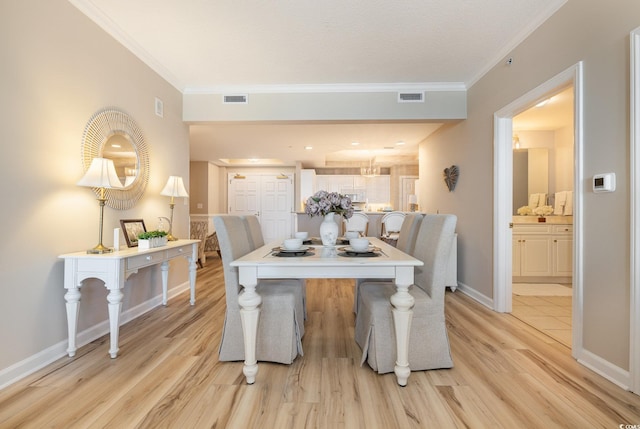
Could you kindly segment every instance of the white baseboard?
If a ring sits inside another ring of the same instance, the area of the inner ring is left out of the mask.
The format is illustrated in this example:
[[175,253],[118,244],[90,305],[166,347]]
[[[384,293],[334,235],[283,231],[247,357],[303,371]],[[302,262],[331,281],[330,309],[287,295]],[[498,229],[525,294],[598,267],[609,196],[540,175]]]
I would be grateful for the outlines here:
[[625,390],[630,390],[631,382],[630,372],[618,367],[596,355],[583,349],[578,353],[577,360],[578,362],[613,383]]
[[485,306],[493,311],[493,300],[490,298],[480,293],[474,289],[463,283],[458,282],[458,290],[466,295],[470,297],[479,303]]
[[[67,355],[68,339],[64,340],[4,369],[0,370],[0,390],[37,371],[38,370]],[[120,318],[120,326],[134,319],[158,306],[162,304],[162,296],[160,295],[151,299],[121,313]],[[100,337],[109,333],[109,320],[104,321],[77,334],[77,344],[78,348],[91,342]],[[168,291],[168,299],[172,298],[191,289],[188,281],[175,287]],[[105,358],[109,358],[109,354],[105,354]]]

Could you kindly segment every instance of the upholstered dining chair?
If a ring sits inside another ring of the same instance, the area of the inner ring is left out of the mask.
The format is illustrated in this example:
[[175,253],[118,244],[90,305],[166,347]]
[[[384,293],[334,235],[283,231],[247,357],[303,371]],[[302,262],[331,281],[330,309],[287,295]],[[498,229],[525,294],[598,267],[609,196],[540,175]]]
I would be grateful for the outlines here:
[[[280,280],[260,280],[256,288],[262,299],[257,335],[256,360],[291,364],[298,354],[303,355],[301,340],[304,334],[304,306],[302,290],[297,281],[287,282]],[[226,303],[226,310],[219,351],[219,361],[244,361],[244,342],[238,297],[241,292],[237,267],[231,267],[230,263],[251,251],[251,244],[246,220],[240,216],[223,215],[214,217],[214,223],[220,245],[225,283]]]
[[385,214],[381,220],[382,229],[381,230],[381,238],[392,241],[394,245],[398,238],[399,238],[399,234],[406,215],[402,212],[397,211],[393,211]]
[[[407,214],[403,220],[396,245],[396,248],[408,254],[413,255],[414,248],[418,231],[420,227],[423,217],[423,213],[413,212]],[[358,309],[359,295],[359,286],[361,283],[375,281],[382,281],[391,282],[390,280],[376,279],[356,279],[354,293],[353,312],[357,313]]]
[[[242,216],[246,224],[251,246],[251,250],[257,249],[265,244],[261,226],[258,219],[255,215]],[[306,299],[306,279],[282,279],[281,282],[294,285],[297,284],[301,289],[303,298],[304,320],[307,320]]]
[[[451,368],[453,364],[446,327],[444,310],[445,274],[457,219],[455,215],[441,215],[426,215],[421,223],[414,250],[414,256],[424,262],[424,266],[415,268],[415,284],[408,290],[415,300],[409,340],[409,364],[412,371],[446,368]],[[355,337],[356,341],[363,351],[361,365],[366,361],[371,368],[381,374],[394,371],[396,356],[396,340],[390,298],[396,291],[395,286],[388,282],[365,282],[360,285],[358,311],[356,315]]]
[[357,213],[353,213],[352,217],[348,219],[343,219],[343,235],[348,231],[354,231],[359,232],[361,236],[367,236],[368,231],[369,217],[364,213]]

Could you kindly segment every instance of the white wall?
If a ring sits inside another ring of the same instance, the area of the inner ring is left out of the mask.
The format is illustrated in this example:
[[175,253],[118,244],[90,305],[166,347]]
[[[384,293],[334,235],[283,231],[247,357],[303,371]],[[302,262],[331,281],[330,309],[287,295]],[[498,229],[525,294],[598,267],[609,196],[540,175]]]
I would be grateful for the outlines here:
[[[427,212],[450,212],[458,215],[459,259],[459,280],[479,294],[491,299],[493,294],[493,143],[494,137],[493,114],[524,94],[580,61],[584,61],[584,174],[587,179],[600,172],[617,172],[617,192],[605,194],[590,193],[589,180],[575,185],[584,191],[584,270],[583,319],[584,350],[624,371],[629,368],[629,197],[628,193],[629,109],[629,33],[640,23],[640,3],[636,0],[618,0],[607,2],[596,0],[569,0],[561,9],[507,56],[514,58],[511,66],[502,61],[473,86],[468,92],[468,119],[445,129],[420,144],[420,165],[421,201]],[[460,165],[460,178],[454,193],[447,193],[441,178],[442,169],[452,164]]]
[[[159,195],[169,175],[182,175],[188,184],[188,132],[182,121],[182,99],[179,93],[65,0],[3,1],[0,17],[0,56],[2,63],[0,70],[0,125],[3,154],[0,158],[0,169],[3,203],[0,219],[4,229],[0,258],[0,386],[8,381],[26,359],[53,347],[55,353],[66,348],[67,330],[63,283],[63,264],[57,255],[91,248],[98,242],[98,204],[92,190],[74,185],[83,174],[80,150],[82,131],[93,113],[107,106],[118,107],[131,115],[141,129],[150,151],[150,177],[148,187],[141,201],[132,210],[122,211],[105,208],[105,244],[112,245],[113,230],[122,218],[143,218],[150,227],[156,227],[157,216],[169,215],[168,199]],[[79,325],[80,331],[107,320],[106,290],[100,281],[90,281],[83,286]],[[123,311],[160,295],[160,271],[156,268],[142,270],[126,282]],[[178,202],[175,209],[175,232],[181,238],[188,233],[188,207]],[[170,288],[187,282],[186,260],[172,263]],[[164,119],[154,115],[154,97],[164,100]]]

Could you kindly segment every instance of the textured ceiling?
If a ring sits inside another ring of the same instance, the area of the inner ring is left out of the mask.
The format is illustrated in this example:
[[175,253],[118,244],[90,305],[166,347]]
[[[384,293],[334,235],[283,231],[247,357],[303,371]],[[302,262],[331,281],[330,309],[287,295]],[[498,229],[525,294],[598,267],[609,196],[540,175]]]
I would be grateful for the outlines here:
[[[69,0],[173,85],[183,92],[221,92],[245,88],[295,85],[338,84],[456,83],[469,87],[563,4],[565,0],[408,0],[401,2],[382,0],[355,1],[351,0],[284,0],[278,1],[240,0]],[[287,146],[287,141],[304,139],[325,141],[321,146],[315,145],[318,159],[342,158],[353,138],[363,142],[384,139],[387,146],[389,142],[422,140],[433,131],[433,124],[408,127],[403,138],[402,127],[391,126],[383,132],[379,123],[350,128],[343,124],[314,129],[270,124],[259,129],[260,141]],[[264,146],[253,139],[257,126],[226,124],[192,130],[192,157],[195,150],[202,159],[218,158],[221,154],[205,155],[207,145],[216,146],[217,142],[193,140],[201,136],[234,136],[233,142],[241,142],[246,156]]]

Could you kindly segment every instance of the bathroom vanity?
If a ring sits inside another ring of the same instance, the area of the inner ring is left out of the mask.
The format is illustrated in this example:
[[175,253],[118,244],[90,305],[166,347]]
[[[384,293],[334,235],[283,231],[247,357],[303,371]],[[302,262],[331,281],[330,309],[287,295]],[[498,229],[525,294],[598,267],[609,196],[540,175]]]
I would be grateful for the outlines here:
[[572,260],[573,250],[573,216],[548,216],[544,218],[545,222],[540,222],[537,216],[513,216],[512,242],[512,250],[513,263],[512,268],[513,281],[523,282],[532,281],[563,283],[571,282],[573,264]]

